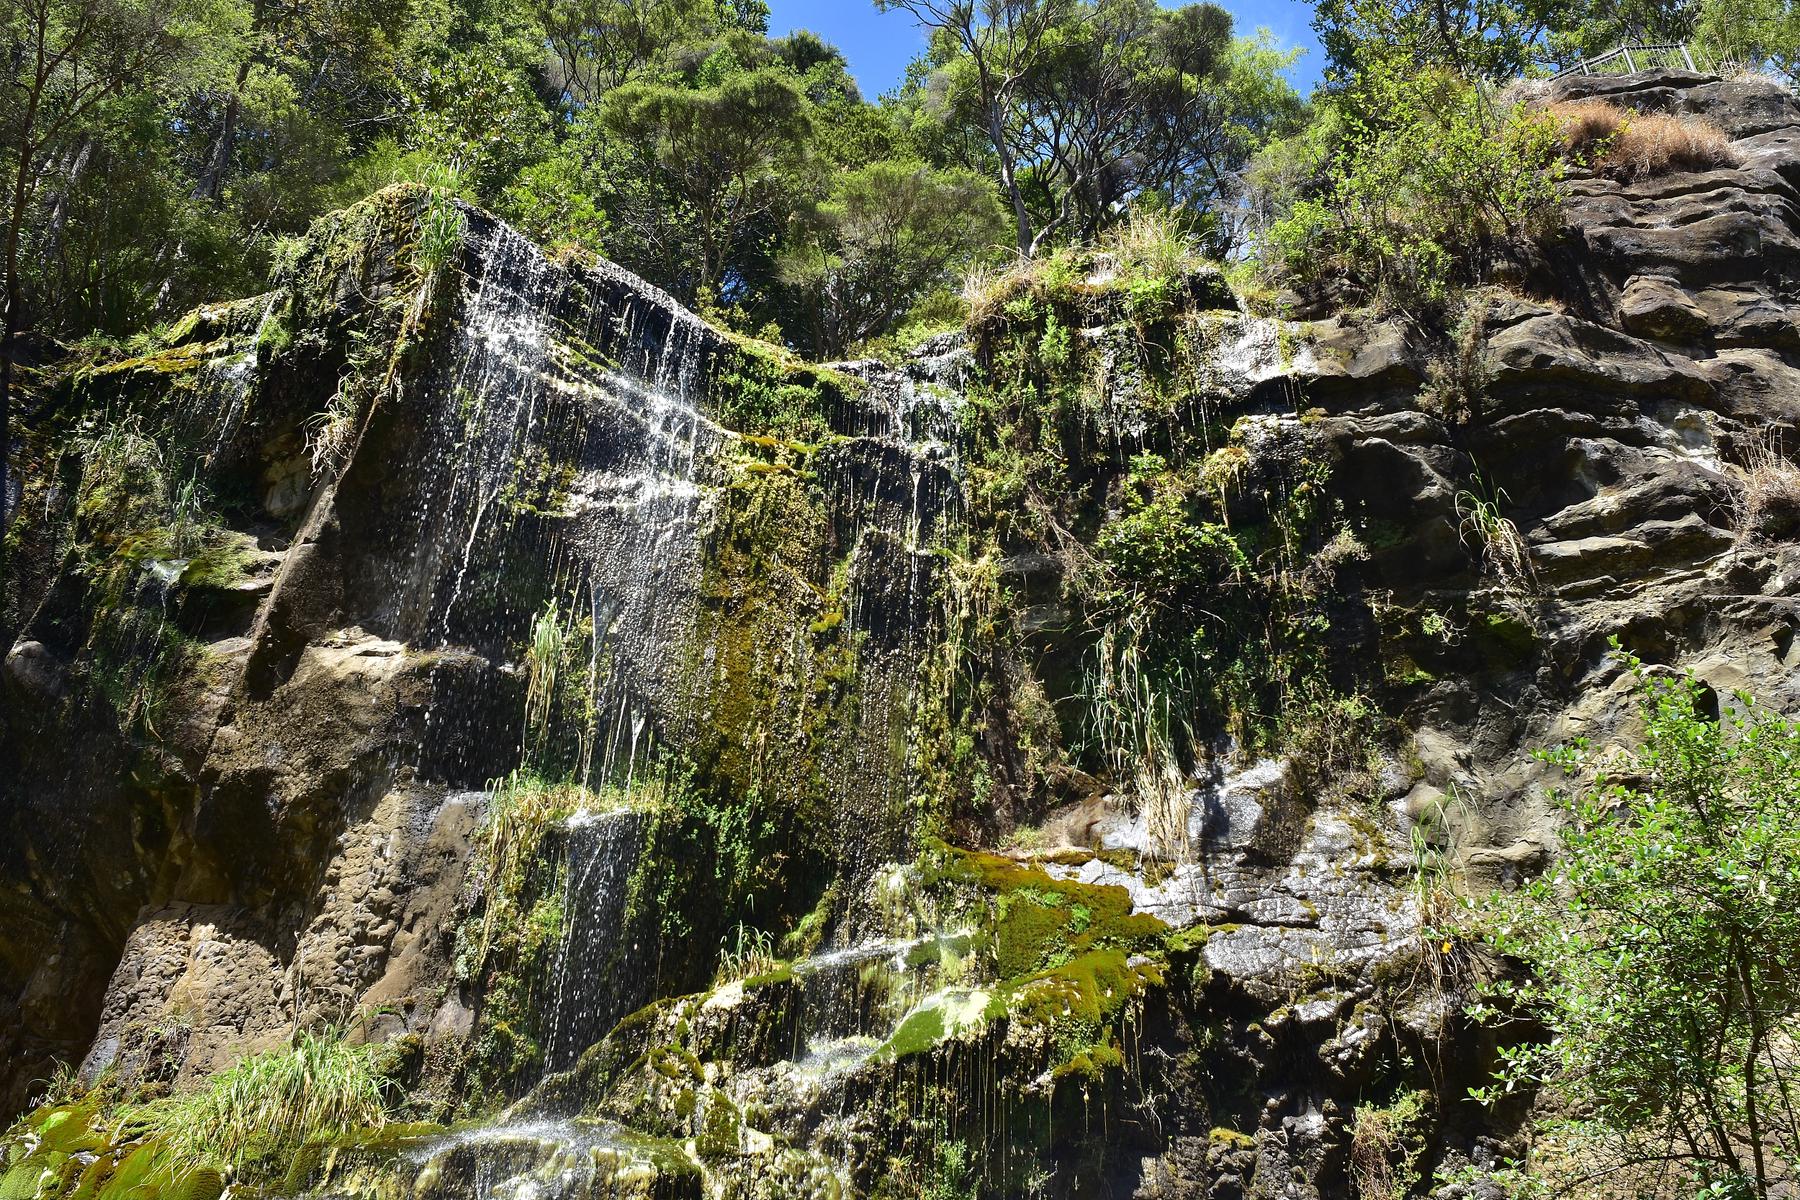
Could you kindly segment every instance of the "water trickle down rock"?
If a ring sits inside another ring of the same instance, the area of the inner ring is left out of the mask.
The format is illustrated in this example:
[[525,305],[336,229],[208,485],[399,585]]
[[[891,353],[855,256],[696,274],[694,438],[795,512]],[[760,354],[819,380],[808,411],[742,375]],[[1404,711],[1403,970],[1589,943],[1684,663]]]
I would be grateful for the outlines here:
[[[660,998],[580,1050],[623,1001],[597,963],[620,960],[619,883],[640,851],[628,817],[579,815],[547,849],[572,898],[541,999],[555,1065],[510,1119],[469,1136],[408,1148],[401,1180],[444,1195],[824,1194],[893,1179],[957,1183],[956,1154],[993,1193],[1227,1197],[1274,1180],[1300,1198],[1345,1194],[1347,1113],[1400,1087],[1437,1090],[1431,1153],[1449,1165],[1493,1163],[1520,1147],[1459,1098],[1488,1052],[1419,981],[1422,946],[1404,836],[1430,832],[1471,879],[1511,882],[1542,863],[1553,833],[1526,750],[1577,736],[1628,738],[1629,701],[1606,638],[1794,709],[1793,543],[1733,522],[1745,450],[1792,406],[1793,187],[1793,99],[1752,85],[1643,78],[1604,83],[1622,102],[1714,113],[1746,162],[1719,186],[1761,202],[1713,212],[1687,181],[1580,181],[1570,207],[1561,304],[1497,296],[1472,331],[1477,387],[1461,412],[1421,394],[1430,353],[1403,324],[1347,315],[1297,326],[1198,312],[1213,380],[1176,420],[1200,432],[1247,415],[1244,442],[1316,438],[1350,537],[1327,615],[1374,673],[1371,695],[1407,727],[1412,754],[1355,810],[1284,783],[1291,763],[1228,762],[1187,796],[1191,862],[1135,861],[1150,832],[1128,812],[1096,825],[1098,843],[990,855],[907,845],[913,657],[942,608],[933,552],[959,517],[956,350],[929,349],[908,367],[794,371],[704,326],[619,271],[550,264],[488,217],[466,213],[466,251],[364,406],[342,472],[293,475],[304,425],[340,384],[353,330],[380,327],[363,306],[415,295],[404,257],[418,197],[360,207],[284,278],[288,298],[220,309],[156,356],[98,371],[83,385],[96,403],[194,391],[196,365],[222,363],[202,442],[246,495],[287,497],[256,518],[283,569],[255,623],[196,625],[191,586],[169,587],[169,626],[210,641],[159,739],[127,737],[69,703],[89,666],[82,586],[23,555],[42,607],[7,660],[3,796],[18,837],[0,845],[9,954],[0,1047],[20,1064],[85,1051],[104,993],[103,1058],[187,1057],[157,1079],[180,1084],[287,1028],[295,995],[242,982],[294,977],[384,1006],[380,1034],[449,1054],[481,1019],[443,989],[460,872],[486,783],[532,754],[602,790],[691,751],[758,816],[803,810],[842,887],[823,938],[752,979],[663,978]],[[1127,324],[1100,315],[1080,336],[1100,354],[1101,482],[1161,434]],[[522,649],[551,600],[566,631],[579,613],[594,722],[559,709],[547,733],[520,732],[529,680]],[[1457,529],[1460,491],[1494,486],[1539,573],[1526,620],[1495,606],[1495,584]],[[272,311],[293,339],[267,337],[241,405],[223,385]],[[870,888],[891,858],[918,899],[903,920]],[[180,989],[192,1027],[162,1046],[145,1036]],[[1040,547],[1007,547],[1028,574],[1050,576]],[[394,1182],[387,1155],[366,1194]]]

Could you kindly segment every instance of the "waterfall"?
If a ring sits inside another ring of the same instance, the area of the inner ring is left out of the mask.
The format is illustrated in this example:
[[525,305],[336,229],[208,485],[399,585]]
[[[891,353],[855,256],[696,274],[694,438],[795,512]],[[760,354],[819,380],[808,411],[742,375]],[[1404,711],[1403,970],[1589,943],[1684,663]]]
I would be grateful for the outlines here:
[[554,968],[554,992],[544,1053],[546,1070],[567,1069],[583,1051],[610,1030],[617,1020],[649,999],[649,979],[636,965],[641,947],[633,941],[638,932],[628,924],[628,879],[644,846],[643,814],[627,808],[609,812],[579,814],[567,823],[565,922]]

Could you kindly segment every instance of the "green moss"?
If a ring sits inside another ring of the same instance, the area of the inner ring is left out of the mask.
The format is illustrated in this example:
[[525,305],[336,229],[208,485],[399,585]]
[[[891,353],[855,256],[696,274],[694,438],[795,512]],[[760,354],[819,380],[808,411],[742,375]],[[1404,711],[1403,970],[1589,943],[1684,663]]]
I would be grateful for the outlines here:
[[927,852],[925,863],[927,882],[971,886],[993,894],[990,930],[999,976],[1010,981],[1100,948],[1156,949],[1169,927],[1153,915],[1134,912],[1129,892],[1122,887],[1085,884],[1053,877],[1041,869],[1000,855],[956,849],[937,842]]
[[1109,948],[1086,952],[1061,965],[1009,983],[1007,1006],[1014,1019],[1030,1024],[1078,1023],[1097,1027],[1114,1021],[1130,1001],[1162,982],[1161,966],[1150,960],[1134,964],[1123,950]]
[[908,1013],[876,1053],[879,1058],[896,1059],[931,1051],[949,1039],[969,1034],[1006,1015],[1005,1000],[998,995],[980,990],[945,990],[934,995]]
[[1537,632],[1529,623],[1511,612],[1487,612],[1480,615],[1471,631],[1477,643],[1488,656],[1504,666],[1517,666],[1531,660],[1538,652],[1539,640]]
[[700,1127],[695,1138],[696,1150],[702,1159],[725,1158],[735,1159],[740,1153],[742,1142],[743,1116],[736,1104],[722,1092],[710,1088],[705,1091]]
[[648,1056],[648,1062],[651,1068],[666,1079],[704,1082],[704,1073],[699,1058],[683,1046],[670,1045],[651,1048]]
[[0,1200],[32,1200],[37,1193],[39,1182],[50,1167],[48,1156],[28,1155],[0,1176]]
[[738,335],[729,335],[733,351],[716,367],[713,383],[713,408],[720,423],[741,434],[787,442],[819,442],[830,435],[826,417],[834,405],[863,391],[862,382],[834,370],[804,363],[782,348]]
[[163,1192],[163,1200],[217,1200],[224,1191],[225,1183],[221,1174],[215,1168],[203,1167],[188,1172]]
[[1209,1140],[1216,1144],[1239,1150],[1255,1150],[1257,1143],[1253,1136],[1239,1131],[1222,1127],[1214,1127],[1209,1134]]

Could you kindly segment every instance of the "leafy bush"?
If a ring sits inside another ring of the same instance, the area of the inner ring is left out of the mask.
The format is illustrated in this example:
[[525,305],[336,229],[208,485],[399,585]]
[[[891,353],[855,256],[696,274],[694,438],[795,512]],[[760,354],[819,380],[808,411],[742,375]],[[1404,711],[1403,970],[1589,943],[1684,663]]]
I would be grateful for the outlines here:
[[1350,1173],[1360,1200],[1400,1200],[1412,1194],[1420,1179],[1420,1162],[1427,1148],[1424,1130],[1429,1094],[1414,1091],[1402,1094],[1388,1107],[1365,1103],[1355,1108],[1351,1130]]
[[[1793,1035],[1800,1017],[1800,737],[1800,728],[1741,695],[1721,712],[1716,697],[1693,678],[1657,674],[1629,658],[1642,698],[1643,744],[1617,760],[1599,763],[1592,782],[1564,798],[1563,855],[1553,873],[1497,904],[1494,943],[1530,966],[1535,981],[1509,997],[1549,1036],[1510,1051],[1498,1082],[1478,1098],[1541,1086],[1549,1097],[1537,1145],[1539,1161],[1557,1162],[1591,1180],[1606,1178],[1613,1194],[1673,1194],[1653,1186],[1652,1175],[1675,1170],[1703,1194],[1766,1197],[1781,1178],[1791,1178],[1800,1135],[1791,1089],[1800,1054]],[[1585,744],[1578,742],[1544,756],[1572,773],[1592,769]]]
[[1159,455],[1144,454],[1134,457],[1125,487],[1122,511],[1107,522],[1100,534],[1097,547],[1104,561],[1111,566],[1118,586],[1131,590],[1130,604],[1172,605],[1190,599],[1249,568],[1249,559],[1224,525],[1195,518],[1195,482],[1172,469]]
[[1365,74],[1352,89],[1332,99],[1322,119],[1298,139],[1271,148],[1251,173],[1252,203],[1268,220],[1257,249],[1265,270],[1304,289],[1317,290],[1339,275],[1389,307],[1442,302],[1453,285],[1481,282],[1492,260],[1547,230],[1557,211],[1565,169],[1555,121],[1522,105],[1499,103],[1474,84],[1442,69],[1393,69]]

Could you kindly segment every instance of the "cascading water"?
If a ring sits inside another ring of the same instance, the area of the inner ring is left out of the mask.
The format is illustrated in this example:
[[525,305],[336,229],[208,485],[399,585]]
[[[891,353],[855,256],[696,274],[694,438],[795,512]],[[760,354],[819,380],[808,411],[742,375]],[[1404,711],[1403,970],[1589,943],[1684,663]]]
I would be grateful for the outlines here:
[[[721,703],[709,674],[725,633],[701,597],[713,525],[744,448],[760,447],[709,417],[715,358],[732,351],[719,335],[654,290],[608,267],[577,271],[555,266],[506,226],[469,217],[463,274],[439,367],[391,402],[430,457],[406,467],[410,497],[384,534],[395,549],[386,577],[366,582],[380,597],[386,633],[419,648],[447,647],[511,656],[538,631],[554,646],[579,642],[581,704],[543,701],[525,721],[523,756],[626,800],[697,715],[710,719]],[[931,628],[936,552],[962,517],[955,386],[962,359],[950,350],[900,371],[866,363],[845,368],[862,393],[830,416],[834,430],[816,465],[830,535],[845,564],[843,633],[858,702],[851,720],[824,740],[819,762],[834,811],[839,876],[865,882],[905,855],[911,768],[903,748]],[[830,948],[793,964],[786,1043],[732,1086],[742,1104],[760,1093],[809,1104],[878,1054],[910,1012],[940,1001],[947,971],[967,949],[961,934],[885,919],[854,900],[837,912]],[[544,1014],[543,1070],[567,1071],[624,1016],[658,994],[654,925],[628,901],[650,821],[641,805],[626,802],[576,813],[557,832],[563,925],[538,1003]],[[479,1197],[591,1192],[597,1163],[617,1174],[636,1161],[611,1134],[551,1105],[527,1105],[530,1115],[416,1150],[421,1190],[456,1161],[482,1163],[468,1182]],[[492,737],[481,715],[436,708],[427,718],[436,726]],[[757,649],[762,670],[779,671],[781,641]],[[523,562],[543,589],[508,587]]]
[[566,823],[564,927],[553,968],[554,988],[544,1055],[546,1070],[562,1070],[572,1065],[580,1053],[610,1030],[617,1020],[649,998],[649,974],[635,968],[644,948],[636,943],[627,908],[629,874],[644,846],[643,813],[623,808],[607,812],[578,814]]

